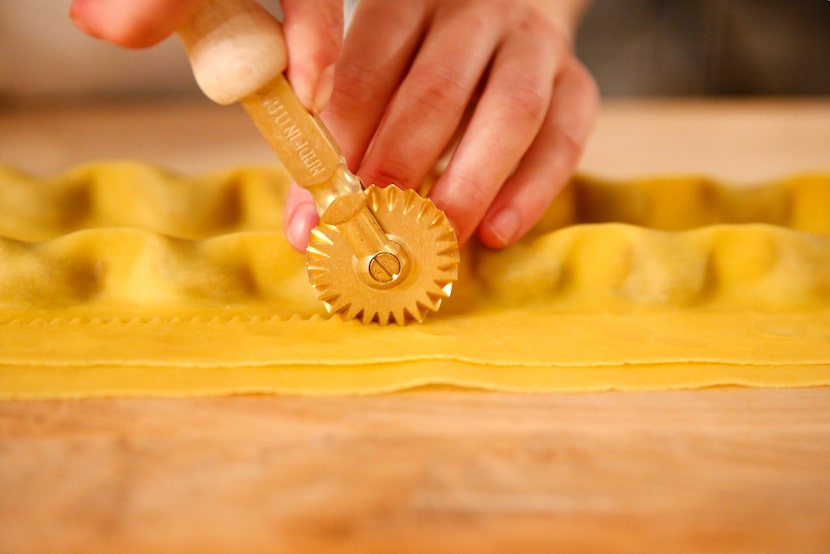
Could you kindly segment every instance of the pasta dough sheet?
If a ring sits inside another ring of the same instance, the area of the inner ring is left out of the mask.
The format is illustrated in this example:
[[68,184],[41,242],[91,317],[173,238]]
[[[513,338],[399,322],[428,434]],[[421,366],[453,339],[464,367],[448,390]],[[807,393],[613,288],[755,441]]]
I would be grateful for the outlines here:
[[719,386],[825,386],[830,384],[830,175],[804,175],[743,190],[696,178],[656,179],[616,184],[579,177],[569,186],[525,240],[498,253],[472,243],[462,251],[461,275],[452,298],[423,324],[383,327],[327,317],[308,284],[302,255],[289,248],[281,233],[282,202],[290,180],[281,168],[248,168],[188,178],[137,163],[118,162],[86,165],[49,180],[0,168],[0,398],[29,398],[256,393],[329,394],[375,393],[434,384],[512,391],[654,390]]

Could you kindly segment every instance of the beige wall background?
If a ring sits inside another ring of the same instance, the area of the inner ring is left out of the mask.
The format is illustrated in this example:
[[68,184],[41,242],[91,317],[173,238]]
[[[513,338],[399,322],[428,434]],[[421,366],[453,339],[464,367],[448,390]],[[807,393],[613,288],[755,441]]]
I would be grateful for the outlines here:
[[[823,0],[595,0],[584,18],[576,49],[597,78],[604,95],[811,94],[830,94],[830,2]],[[69,1],[28,0],[17,2],[0,2],[0,99],[39,99],[57,96],[108,97],[156,96],[163,97],[199,94],[183,52],[175,37],[147,51],[123,50],[85,36],[72,25],[68,17]],[[279,8],[276,0],[262,0],[275,14]]]

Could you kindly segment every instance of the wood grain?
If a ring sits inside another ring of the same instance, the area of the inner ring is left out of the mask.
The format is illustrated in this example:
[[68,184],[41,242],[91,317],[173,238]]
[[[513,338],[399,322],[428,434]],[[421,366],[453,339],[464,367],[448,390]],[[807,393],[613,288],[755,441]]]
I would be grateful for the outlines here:
[[[579,169],[584,172],[613,179],[672,174],[698,174],[742,184],[754,184],[805,171],[830,171],[830,98],[733,100],[610,100],[605,103]],[[49,175],[84,162],[108,159],[135,159],[184,172],[200,172],[240,165],[277,163],[276,157],[239,106],[220,107],[205,99],[198,101],[186,101],[60,104],[0,105],[0,162],[41,175]]]
[[243,398],[176,400],[125,400],[0,403],[0,552],[132,551],[241,552],[273,551],[312,552],[346,549],[355,552],[548,552],[561,548],[568,551],[649,552],[660,551],[827,552],[830,543],[830,390],[719,390],[695,392],[526,396],[441,391],[363,398]]

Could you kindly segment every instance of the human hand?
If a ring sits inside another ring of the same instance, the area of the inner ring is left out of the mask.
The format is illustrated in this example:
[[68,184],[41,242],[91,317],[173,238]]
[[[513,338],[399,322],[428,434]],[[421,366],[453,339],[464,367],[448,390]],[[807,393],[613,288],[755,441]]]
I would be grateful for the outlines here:
[[[415,189],[455,140],[460,137],[447,167],[430,192],[430,197],[450,218],[462,243],[476,233],[484,244],[497,248],[509,245],[527,233],[575,170],[598,108],[598,91],[592,78],[573,53],[570,41],[582,0],[360,0],[336,68],[334,93],[323,117],[344,152],[350,167],[368,184],[393,184]],[[285,232],[293,247],[304,250],[310,231],[318,219],[309,193],[293,186],[286,205]]]
[[[321,110],[327,103],[333,89],[334,65],[340,50],[343,33],[343,0],[281,0],[281,6],[284,14],[283,29],[289,58],[286,73],[300,99],[308,109]],[[90,35],[124,47],[141,48],[152,46],[176,31],[192,16],[205,0],[73,0],[70,10],[70,17],[80,29]]]

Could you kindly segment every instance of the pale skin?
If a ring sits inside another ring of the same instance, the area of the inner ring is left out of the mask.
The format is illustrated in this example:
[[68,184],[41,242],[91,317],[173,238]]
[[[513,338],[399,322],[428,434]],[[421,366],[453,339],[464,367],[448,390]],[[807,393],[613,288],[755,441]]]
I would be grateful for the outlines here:
[[[440,159],[450,152],[449,162],[430,192],[431,199],[448,215],[462,244],[475,235],[487,246],[500,249],[520,239],[532,227],[575,171],[598,110],[599,97],[594,80],[572,52],[572,35],[586,0],[360,0],[347,35],[343,38],[343,0],[282,0],[285,35],[289,56],[288,78],[304,105],[321,113],[351,167],[365,183],[417,188]],[[77,26],[93,36],[133,49],[151,46],[174,32],[198,7],[201,0],[74,0],[70,13]],[[303,251],[318,217],[309,193],[293,186],[286,203],[285,230],[289,243]]]

